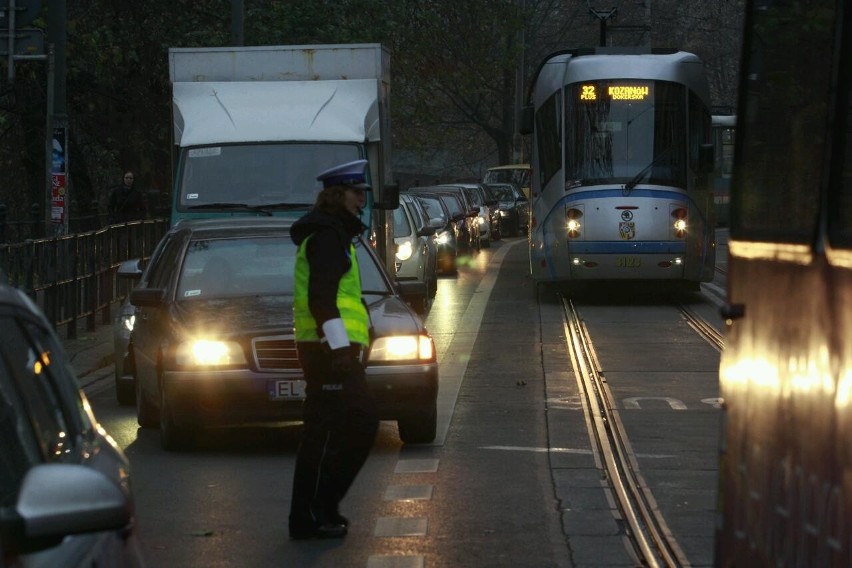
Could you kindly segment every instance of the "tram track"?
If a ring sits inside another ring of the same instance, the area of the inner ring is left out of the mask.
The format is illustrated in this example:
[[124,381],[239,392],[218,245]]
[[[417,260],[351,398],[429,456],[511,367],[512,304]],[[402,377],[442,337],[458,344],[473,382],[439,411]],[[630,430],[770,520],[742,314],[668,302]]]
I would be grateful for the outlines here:
[[716,328],[693,310],[687,306],[682,304],[677,304],[677,307],[687,322],[696,332],[701,337],[718,351],[721,352],[724,348],[724,339],[723,334],[719,332]]
[[588,412],[596,460],[605,473],[611,490],[637,557],[645,566],[660,567],[690,566],[689,562],[672,533],[648,485],[639,471],[638,462],[618,413],[616,404],[602,371],[588,331],[571,299],[561,296],[560,300],[563,313],[564,331],[568,342],[569,356],[576,375],[579,379],[581,394]]

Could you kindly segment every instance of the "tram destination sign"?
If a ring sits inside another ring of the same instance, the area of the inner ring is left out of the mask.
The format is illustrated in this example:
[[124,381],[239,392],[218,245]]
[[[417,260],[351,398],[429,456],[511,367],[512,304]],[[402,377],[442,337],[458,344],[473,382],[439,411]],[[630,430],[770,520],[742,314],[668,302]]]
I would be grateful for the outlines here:
[[606,83],[582,84],[579,93],[580,101],[597,101],[602,98],[617,101],[643,101],[649,98],[653,94],[651,82],[610,82]]

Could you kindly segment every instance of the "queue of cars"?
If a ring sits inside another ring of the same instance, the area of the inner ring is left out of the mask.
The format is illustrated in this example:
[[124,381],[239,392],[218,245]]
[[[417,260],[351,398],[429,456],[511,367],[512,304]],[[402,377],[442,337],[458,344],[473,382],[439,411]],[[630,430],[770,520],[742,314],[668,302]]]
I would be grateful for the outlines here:
[[98,424],[73,372],[69,359],[52,327],[36,305],[24,293],[0,281],[0,466],[0,566],[44,567],[139,566],[143,564],[136,530],[129,461],[123,452]]
[[[162,240],[145,266],[139,259],[123,263],[117,275],[137,281],[114,326],[116,362],[116,395],[120,404],[135,405],[140,426],[159,428],[164,449],[188,447],[205,428],[299,419],[305,387],[295,354],[292,324],[293,265],[296,249],[288,235],[292,220],[280,218],[225,218],[179,222]],[[500,198],[483,184],[448,184],[413,188],[400,194],[400,206],[394,212],[395,275],[390,275],[371,247],[362,243],[357,247],[364,294],[375,333],[366,362],[367,377],[385,420],[397,420],[401,441],[409,443],[430,442],[436,434],[438,370],[432,341],[422,322],[436,295],[438,274],[456,274],[458,257],[481,248],[483,233],[491,240],[501,236]]]

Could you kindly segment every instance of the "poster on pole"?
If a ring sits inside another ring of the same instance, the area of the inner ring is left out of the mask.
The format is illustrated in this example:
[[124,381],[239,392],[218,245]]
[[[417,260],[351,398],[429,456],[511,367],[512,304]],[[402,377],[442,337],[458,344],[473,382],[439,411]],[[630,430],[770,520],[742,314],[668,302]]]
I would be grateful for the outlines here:
[[51,222],[55,225],[66,225],[68,208],[67,193],[67,171],[66,167],[67,161],[66,151],[67,147],[67,127],[54,127],[53,132],[52,146],[51,185]]

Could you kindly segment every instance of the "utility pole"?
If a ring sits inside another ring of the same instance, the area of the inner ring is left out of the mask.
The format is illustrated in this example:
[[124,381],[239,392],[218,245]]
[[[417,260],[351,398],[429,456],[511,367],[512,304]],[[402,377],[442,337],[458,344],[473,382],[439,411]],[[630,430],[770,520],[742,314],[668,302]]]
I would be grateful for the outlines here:
[[46,128],[47,216],[56,237],[68,233],[70,203],[69,148],[69,127],[66,104],[66,0],[50,0],[49,4],[47,24],[48,40],[48,82]]
[[[525,59],[525,18],[518,32],[518,38],[519,54],[515,82],[514,126],[513,141],[513,159],[512,163],[517,164],[522,163],[522,137],[520,133],[520,120],[521,110],[523,106],[523,91]],[[520,12],[523,18],[525,14],[525,0],[519,0],[520,6]]]
[[231,24],[232,46],[244,46],[244,0],[231,0]]

